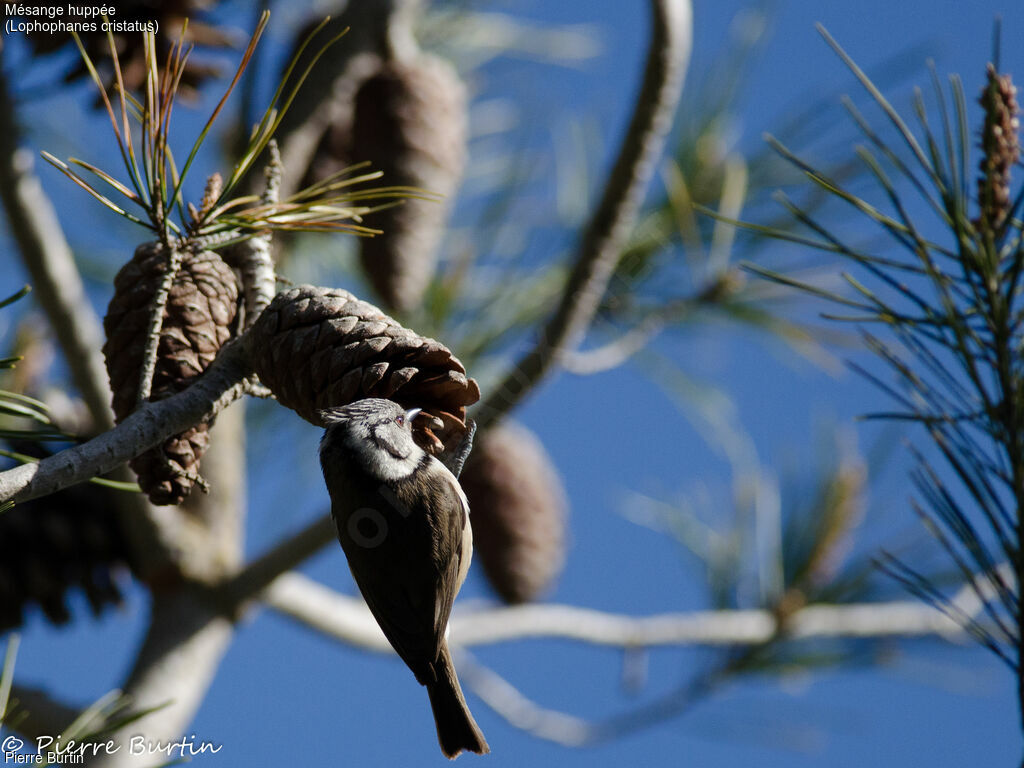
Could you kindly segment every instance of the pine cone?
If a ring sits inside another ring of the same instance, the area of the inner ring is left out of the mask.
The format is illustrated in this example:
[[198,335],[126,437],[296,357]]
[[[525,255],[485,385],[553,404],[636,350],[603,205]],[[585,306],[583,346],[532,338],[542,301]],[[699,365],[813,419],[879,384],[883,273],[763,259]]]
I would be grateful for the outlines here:
[[[189,19],[185,37],[185,43],[223,49],[233,45],[233,38],[213,25],[202,20],[203,14],[216,4],[215,0],[124,0],[116,4],[117,13],[110,20],[126,26],[124,32],[114,32],[114,38],[123,80],[128,91],[140,91],[146,80],[146,66],[142,32],[148,22],[157,22],[156,42],[157,64],[162,67],[170,50],[180,35],[184,19]],[[116,82],[106,33],[98,29],[101,19],[88,19],[97,22],[97,31],[80,33],[80,38],[93,63],[103,72],[108,93],[113,95]],[[179,86],[183,94],[192,97],[205,80],[220,76],[220,67],[203,63],[194,56],[187,61]],[[35,55],[47,55],[66,48],[74,48],[71,35],[65,32],[46,33],[38,32],[26,35]],[[79,58],[75,68],[66,74],[65,80],[71,82],[90,75],[86,66]],[[32,7],[68,7],[68,3],[50,0],[31,3]],[[97,99],[96,107],[103,103]]]
[[331,92],[326,104],[327,115],[324,119],[327,126],[306,171],[301,187],[309,186],[343,170],[355,163],[352,154],[354,144],[352,137],[355,95],[366,80],[381,69],[382,61],[378,54],[363,52],[355,55],[345,62],[341,75],[335,78],[329,85]]
[[[212,362],[220,348],[231,337],[238,308],[238,289],[233,272],[216,253],[204,252],[184,254],[181,267],[173,281],[165,309],[150,400],[158,400],[181,391]],[[107,341],[103,348],[113,395],[113,409],[118,420],[124,419],[135,409],[154,296],[167,267],[167,255],[159,243],[147,243],[137,249],[133,258],[120,271],[115,279],[115,292],[104,320]],[[187,496],[193,487],[201,456],[209,443],[208,424],[201,423],[132,460],[131,466],[138,476],[140,485],[154,504],[178,504]]]
[[975,224],[981,228],[998,229],[1006,220],[1011,207],[1010,171],[1020,158],[1019,121],[1019,109],[1016,97],[1016,89],[1009,75],[999,75],[990,63],[987,69],[987,82],[979,101],[985,113],[985,117],[981,140],[983,155],[979,165],[981,175],[978,181],[980,215]]
[[567,499],[559,477],[550,459],[536,435],[522,426],[507,423],[491,429],[480,438],[465,465],[460,481],[469,501],[473,534],[474,553],[482,564],[489,582],[503,600],[513,604],[534,600],[553,585],[564,566],[567,534]]
[[22,626],[24,607],[36,603],[53,624],[64,624],[71,618],[66,602],[68,593],[75,588],[83,589],[93,611],[98,616],[106,606],[121,604],[122,596],[117,583],[117,572],[132,567],[129,547],[109,498],[110,490],[93,485],[78,485],[37,500],[23,503],[0,516],[0,631]]
[[467,377],[463,366],[444,345],[405,328],[372,305],[343,290],[320,288],[306,285],[278,294],[251,329],[254,369],[263,383],[272,390],[279,402],[312,423],[322,425],[316,414],[319,409],[343,405],[368,397],[388,398],[408,407],[418,407],[438,421],[424,426],[428,419],[417,419],[415,434],[420,445],[436,454],[465,432],[465,407],[479,400],[479,389],[475,381]]
[[355,94],[350,155],[353,161],[369,161],[373,169],[383,171],[382,184],[417,187],[445,197],[441,202],[411,199],[363,218],[366,226],[381,229],[384,234],[360,240],[360,263],[386,307],[405,312],[419,304],[435,272],[438,248],[445,230],[450,204],[458,188],[466,155],[466,94],[454,68],[436,57],[420,54],[411,62],[389,61],[373,76],[365,80]]

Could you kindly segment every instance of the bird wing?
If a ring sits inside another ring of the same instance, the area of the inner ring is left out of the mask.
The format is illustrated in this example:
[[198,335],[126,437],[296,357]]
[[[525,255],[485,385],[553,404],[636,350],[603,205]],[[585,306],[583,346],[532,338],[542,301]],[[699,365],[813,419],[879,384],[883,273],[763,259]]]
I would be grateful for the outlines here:
[[436,557],[435,562],[444,566],[439,571],[439,587],[435,604],[434,626],[439,638],[443,638],[454,601],[465,577],[471,557],[472,539],[466,535],[469,531],[469,511],[468,502],[455,476],[439,461],[432,458],[436,470],[428,475],[435,491],[428,495],[439,502],[429,511],[432,519],[433,546]]
[[[434,678],[433,665],[437,660],[453,601],[460,585],[460,566],[463,560],[462,525],[466,513],[459,487],[450,481],[450,473],[429,472],[424,475],[422,487],[408,482],[343,491],[333,500],[332,511],[353,576],[367,604],[388,640],[422,683]],[[360,499],[365,506],[357,510],[348,509],[347,499]],[[384,525],[383,536],[374,526]]]

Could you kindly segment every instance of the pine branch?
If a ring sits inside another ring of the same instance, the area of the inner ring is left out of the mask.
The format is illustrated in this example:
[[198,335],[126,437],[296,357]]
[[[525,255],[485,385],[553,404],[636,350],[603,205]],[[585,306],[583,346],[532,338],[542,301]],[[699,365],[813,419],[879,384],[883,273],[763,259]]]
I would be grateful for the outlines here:
[[65,450],[38,463],[22,465],[0,473],[0,502],[9,500],[24,501],[45,495],[111,471],[146,450],[198,423],[213,417],[244,393],[246,379],[252,371],[247,346],[248,337],[244,335],[224,347],[210,367],[186,390],[160,401],[145,404],[112,429],[85,443]]
[[[230,265],[239,270],[244,298],[245,317],[244,326],[246,330],[254,323],[261,313],[272,301],[276,287],[275,268],[271,250],[271,234],[266,232],[230,247],[222,255]],[[263,205],[279,204],[283,170],[280,154],[276,140],[271,140],[268,145],[269,161],[265,170],[265,187],[260,200]]]
[[690,54],[692,9],[689,0],[651,0],[652,31],[642,85],[637,97],[630,123],[612,170],[607,179],[602,198],[579,242],[575,262],[556,311],[543,329],[536,345],[514,365],[474,414],[481,431],[499,420],[520,402],[536,384],[558,364],[563,355],[576,349],[591,324],[629,236],[664,144],[679,98]]
[[[958,78],[951,77],[952,112],[934,71],[932,77],[939,120],[933,130],[924,98],[918,91],[913,102],[914,121],[904,119],[839,44],[820,26],[819,31],[885,116],[898,146],[892,146],[848,103],[850,115],[874,149],[858,148],[857,153],[872,175],[882,207],[867,200],[775,141],[772,148],[826,194],[852,207],[862,222],[879,227],[904,258],[892,259],[849,246],[838,233],[815,221],[806,209],[780,197],[789,214],[816,235],[802,241],[775,227],[751,227],[765,235],[838,255],[856,266],[861,274],[844,274],[849,295],[828,292],[789,277],[760,270],[761,275],[855,310],[856,317],[839,319],[876,323],[888,329],[889,340],[863,332],[864,345],[888,370],[889,378],[856,368],[896,402],[899,410],[874,415],[919,423],[947,471],[943,474],[919,450],[912,480],[920,500],[911,504],[952,565],[972,587],[982,608],[981,617],[961,613],[940,586],[907,564],[888,558],[886,568],[915,594],[959,619],[967,633],[1003,660],[1017,676],[1020,713],[1024,724],[1024,647],[1021,543],[1024,538],[1024,374],[1019,361],[1024,314],[1020,304],[1019,280],[1024,267],[1024,224],[1019,216],[1024,190],[1012,191],[1010,174],[1020,160],[1019,109],[1012,79],[989,64],[980,101],[983,113],[976,200],[969,195],[970,169],[966,100]],[[943,241],[925,235],[921,202],[938,217],[931,224]],[[1004,558],[1014,570],[1014,579],[1002,578],[998,562]],[[904,199],[907,186],[916,200]]]

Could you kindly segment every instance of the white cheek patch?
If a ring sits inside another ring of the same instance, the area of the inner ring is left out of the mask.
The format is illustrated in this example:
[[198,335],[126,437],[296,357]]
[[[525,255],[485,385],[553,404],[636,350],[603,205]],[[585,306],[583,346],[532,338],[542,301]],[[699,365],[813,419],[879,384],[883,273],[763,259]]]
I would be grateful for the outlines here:
[[384,481],[397,481],[408,477],[415,470],[416,464],[408,459],[400,459],[396,458],[386,451],[380,450],[374,450],[367,453],[370,474]]
[[344,434],[344,440],[346,445],[364,466],[365,471],[371,476],[376,478],[383,482],[392,482],[408,477],[415,469],[416,463],[408,459],[398,459],[390,453],[377,447],[368,429],[363,425],[353,426],[351,431]]

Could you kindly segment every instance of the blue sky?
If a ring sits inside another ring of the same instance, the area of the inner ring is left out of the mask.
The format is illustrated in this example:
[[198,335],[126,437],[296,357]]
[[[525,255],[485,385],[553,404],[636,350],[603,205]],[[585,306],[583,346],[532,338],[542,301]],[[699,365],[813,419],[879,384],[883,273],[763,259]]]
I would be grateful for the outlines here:
[[[494,751],[485,764],[498,766],[655,764],[706,766],[927,766],[1002,765],[1019,762],[1022,747],[1012,679],[990,655],[977,649],[926,642],[903,645],[889,665],[737,682],[686,715],[599,747],[573,751],[522,735],[469,693],[469,702]],[[540,435],[563,476],[572,506],[572,542],[566,572],[550,600],[639,615],[704,607],[698,572],[668,537],[634,524],[622,514],[631,491],[668,498],[705,486],[715,498],[727,499],[729,470],[646,371],[633,366],[587,379],[562,374],[541,387],[516,416]],[[192,728],[196,738],[225,745],[218,756],[195,761],[212,765],[441,765],[425,694],[397,659],[351,651],[267,611],[244,620]],[[810,94],[855,89],[851,77],[813,29],[819,20],[862,65],[880,62],[911,46],[923,45],[942,72],[961,72],[970,98],[977,90],[991,46],[992,19],[1002,14],[1006,42],[1024,34],[1024,6],[1008,0],[815,2],[793,0],[771,4],[771,34],[745,86],[741,146],[753,146]],[[662,352],[689,361],[689,371],[729,393],[762,463],[780,472],[815,464],[822,424],[848,424],[859,414],[884,404],[883,396],[849,373],[825,374],[775,343],[748,332],[715,329],[697,339],[694,333],[661,341]],[[572,69],[542,63],[498,61],[484,71],[489,95],[533,96],[534,141],[550,151],[550,138],[572,118],[602,128],[606,146],[614,146],[639,69],[646,31],[643,2],[495,0],[492,7],[543,21],[595,24],[604,45],[602,56]],[[621,685],[622,653],[557,642],[532,641],[480,649],[477,656],[542,704],[594,719],[620,712],[674,686],[707,658],[699,651],[660,650],[650,654],[648,686],[632,694]],[[96,622],[84,617],[67,630],[53,630],[34,614],[24,634],[18,664],[19,676],[84,703],[116,686],[144,627],[146,595],[134,589],[124,610]],[[294,420],[274,420],[284,433],[262,434],[254,420],[247,547],[253,553],[325,508],[326,497],[315,461],[317,431]],[[48,169],[43,183],[62,205],[69,236],[102,263],[131,252],[129,230],[95,225],[113,218],[94,209]],[[903,458],[897,445],[884,476],[871,486],[871,509],[887,532],[913,530]],[[723,40],[740,3],[696,1],[692,78],[699,77]],[[309,562],[306,573],[344,592],[353,590],[340,549],[331,548]],[[39,112],[38,149],[61,143],[68,120]],[[26,280],[8,252],[0,276],[0,295]],[[462,600],[489,599],[480,572],[470,574]],[[1004,44],[1002,68],[1018,74],[1024,61],[1020,47]],[[911,82],[928,85],[923,53],[913,64]],[[884,433],[857,426],[861,447],[871,446]],[[101,312],[110,291],[97,281],[92,292]],[[82,97],[61,105],[82,115]],[[93,117],[94,136],[105,127]],[[267,453],[275,443],[289,450]]]

